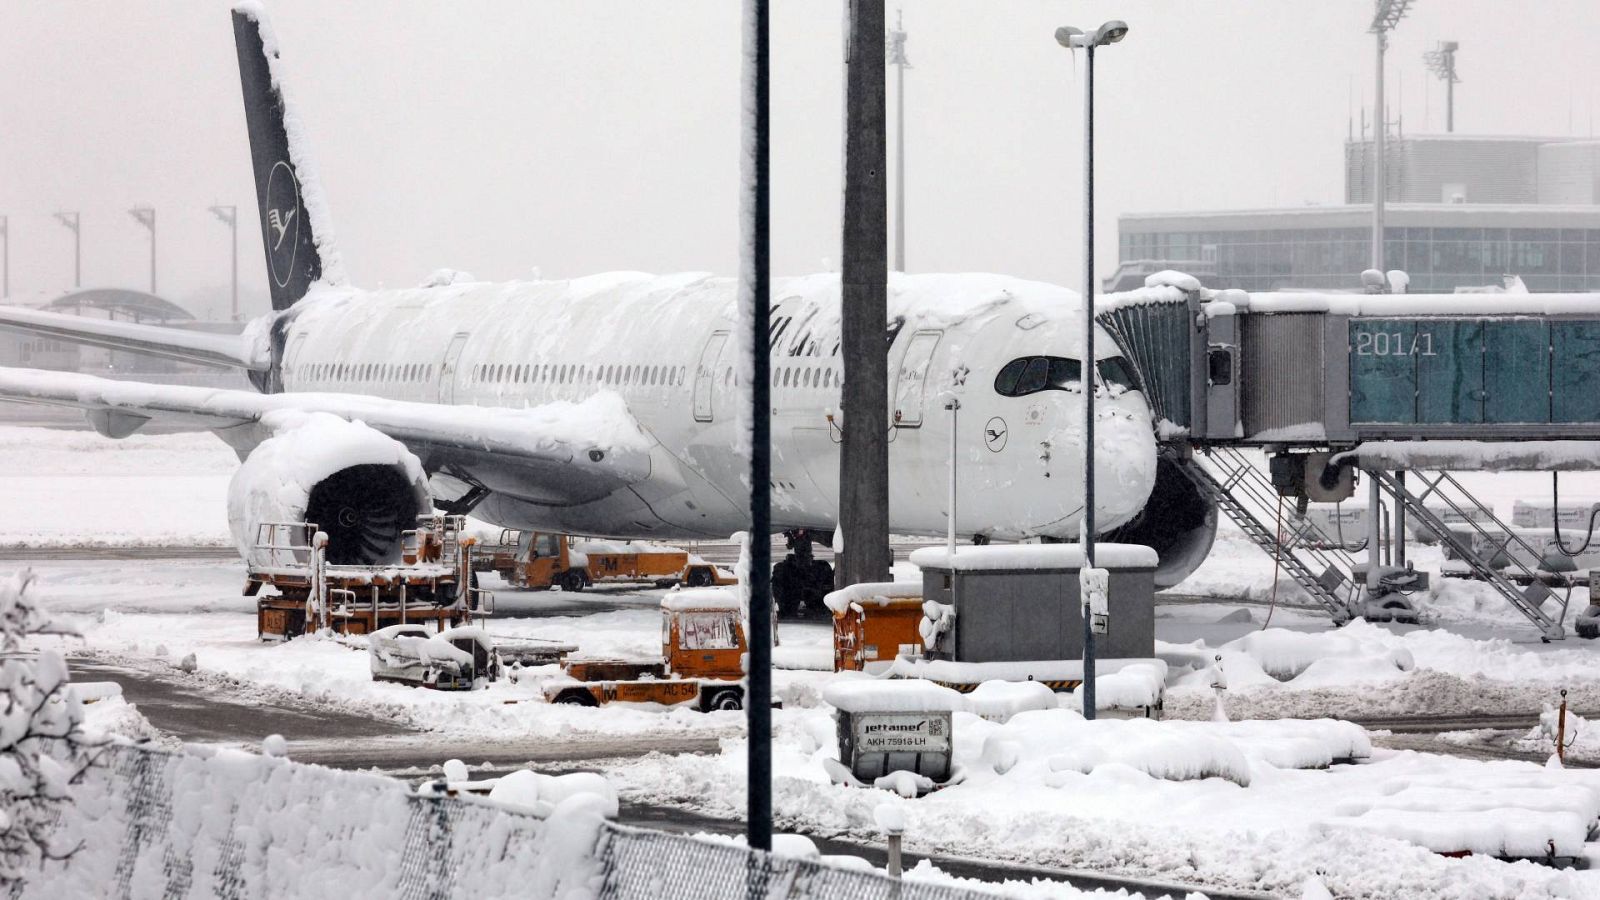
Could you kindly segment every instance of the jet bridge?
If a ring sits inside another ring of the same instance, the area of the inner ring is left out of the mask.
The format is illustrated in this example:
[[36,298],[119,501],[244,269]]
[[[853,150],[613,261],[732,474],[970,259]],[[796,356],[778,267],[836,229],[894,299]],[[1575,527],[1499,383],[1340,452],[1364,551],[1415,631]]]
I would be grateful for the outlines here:
[[[1573,587],[1574,577],[1525,563],[1539,552],[1503,552],[1520,537],[1450,473],[1469,470],[1563,471],[1600,468],[1600,294],[1474,294],[1434,295],[1208,291],[1178,273],[1157,273],[1146,284],[1183,290],[1129,292],[1104,298],[1097,316],[1133,362],[1158,423],[1164,451],[1285,573],[1340,623],[1352,617],[1415,618],[1405,595],[1427,584],[1405,561],[1405,518],[1410,515],[1435,532],[1471,574],[1492,586],[1549,640],[1563,637],[1567,603],[1554,589]],[[1367,560],[1359,563],[1306,519],[1284,517],[1282,503],[1339,502],[1352,496],[1357,469],[1368,476]],[[1381,539],[1379,516],[1386,505],[1395,519],[1388,542]],[[1251,462],[1251,449],[1266,453],[1268,472]]]

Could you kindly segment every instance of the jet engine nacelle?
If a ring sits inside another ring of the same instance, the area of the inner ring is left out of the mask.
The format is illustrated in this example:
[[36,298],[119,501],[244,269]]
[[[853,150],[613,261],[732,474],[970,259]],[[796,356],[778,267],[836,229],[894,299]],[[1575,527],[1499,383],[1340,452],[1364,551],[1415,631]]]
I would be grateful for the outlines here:
[[281,560],[259,547],[261,524],[311,522],[329,536],[327,561],[334,564],[371,565],[399,561],[403,532],[415,528],[418,517],[433,510],[421,462],[399,442],[366,425],[323,413],[297,414],[278,425],[274,436],[261,443],[248,455],[230,483],[228,506],[231,530],[243,558],[256,565],[271,565]]
[[1178,466],[1196,463],[1179,463],[1163,456],[1158,462],[1155,481],[1149,500],[1134,519],[1104,535],[1103,540],[1151,546],[1159,555],[1159,564],[1154,574],[1155,586],[1159,589],[1175,586],[1199,568],[1210,552],[1218,526],[1217,509],[1200,491]]

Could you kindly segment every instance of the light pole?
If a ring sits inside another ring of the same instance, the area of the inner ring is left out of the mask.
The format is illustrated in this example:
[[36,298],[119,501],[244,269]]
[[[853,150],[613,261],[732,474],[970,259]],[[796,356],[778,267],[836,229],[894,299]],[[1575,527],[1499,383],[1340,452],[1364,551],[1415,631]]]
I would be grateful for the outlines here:
[[156,267],[156,223],[155,210],[147,206],[140,206],[129,210],[130,215],[150,232],[150,292],[153,296],[157,290]]
[[230,228],[232,237],[231,284],[231,321],[237,322],[239,318],[238,293],[238,255],[237,232],[237,207],[233,205],[213,205],[208,208],[211,213]]
[[[771,477],[770,392],[770,201],[770,0],[744,0],[743,18],[745,61],[741,91],[744,111],[740,217],[741,244],[747,249],[741,261],[740,302],[750,313],[750,509],[747,646],[749,650],[746,684],[747,768],[747,846],[767,852],[772,848],[771,715],[771,664],[772,630],[770,481]],[[749,897],[759,895],[754,879],[748,886]]]
[[1461,80],[1456,76],[1455,55],[1460,43],[1453,41],[1441,41],[1436,50],[1424,53],[1424,60],[1430,71],[1437,77],[1445,82],[1447,91],[1447,133],[1453,133],[1453,85]]
[[1385,151],[1387,125],[1384,80],[1384,64],[1387,45],[1387,33],[1393,29],[1407,12],[1412,0],[1376,0],[1375,13],[1369,31],[1376,36],[1376,77],[1373,156],[1374,181],[1373,194],[1373,226],[1370,268],[1380,272],[1384,271],[1384,227],[1386,192]]
[[896,178],[894,255],[894,271],[905,272],[905,196],[904,71],[911,66],[905,52],[907,34],[903,28],[903,11],[897,9],[896,27],[888,33],[887,55],[888,64],[897,68],[896,107]]
[[58,212],[53,215],[61,224],[71,230],[74,235],[74,289],[81,287],[81,241],[80,216],[78,212]]
[[[1095,322],[1093,136],[1094,132],[1093,93],[1094,52],[1097,47],[1119,42],[1129,30],[1125,22],[1112,19],[1089,33],[1070,26],[1059,27],[1054,35],[1061,45],[1070,49],[1085,49],[1087,53],[1084,102],[1085,130],[1084,170],[1084,274],[1082,302],[1084,309],[1083,347],[1080,381],[1084,402],[1083,441],[1083,514],[1080,526],[1080,544],[1083,550],[1083,568],[1094,569],[1095,509],[1094,476],[1095,451],[1094,406],[1095,364],[1094,336]],[[1095,649],[1090,598],[1085,592],[1082,597],[1083,641],[1083,714],[1088,720],[1095,717]]]

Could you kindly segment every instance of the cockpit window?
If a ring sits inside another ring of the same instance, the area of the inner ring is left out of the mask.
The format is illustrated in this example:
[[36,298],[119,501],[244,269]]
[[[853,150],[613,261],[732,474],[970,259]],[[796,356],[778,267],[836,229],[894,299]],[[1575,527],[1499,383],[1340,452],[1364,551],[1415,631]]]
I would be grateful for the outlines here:
[[[1082,378],[1082,366],[1080,360],[1058,357],[1033,356],[1014,359],[1005,365],[997,375],[994,386],[997,393],[1003,396],[1020,397],[1046,390],[1077,390]],[[1131,368],[1123,357],[1111,357],[1098,362],[1097,367],[1101,383],[1114,393],[1139,389]]]
[[1006,364],[996,377],[995,390],[1003,396],[1019,397],[1045,390],[1064,390],[1076,385],[1081,380],[1081,363],[1077,360],[1058,357],[1035,356],[1015,359]]
[[1020,396],[1046,389],[1049,379],[1050,364],[1048,359],[1043,357],[1036,357],[1029,360],[1016,385],[1015,394]]
[[1018,382],[1029,361],[1028,357],[1011,360],[1002,368],[997,376],[995,383],[995,391],[1004,396],[1015,396]]
[[1101,380],[1113,394],[1123,391],[1131,391],[1139,389],[1137,382],[1132,369],[1124,357],[1111,357],[1098,361],[1097,366]]
[[1078,384],[1081,380],[1081,364],[1079,360],[1062,358],[1051,358],[1049,362],[1050,367],[1049,376],[1049,387],[1057,389],[1065,389]]

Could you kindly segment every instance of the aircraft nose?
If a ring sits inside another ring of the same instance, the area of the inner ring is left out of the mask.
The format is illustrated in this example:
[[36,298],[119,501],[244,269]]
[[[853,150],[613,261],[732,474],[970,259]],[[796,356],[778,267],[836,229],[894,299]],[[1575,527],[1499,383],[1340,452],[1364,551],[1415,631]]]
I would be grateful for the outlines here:
[[1157,455],[1155,438],[1146,415],[1141,417],[1136,411],[1110,404],[1096,410],[1095,458],[1097,530],[1114,527],[1133,518],[1147,503],[1155,482]]

